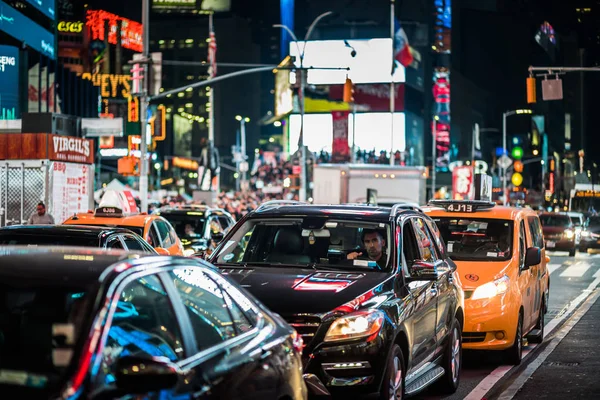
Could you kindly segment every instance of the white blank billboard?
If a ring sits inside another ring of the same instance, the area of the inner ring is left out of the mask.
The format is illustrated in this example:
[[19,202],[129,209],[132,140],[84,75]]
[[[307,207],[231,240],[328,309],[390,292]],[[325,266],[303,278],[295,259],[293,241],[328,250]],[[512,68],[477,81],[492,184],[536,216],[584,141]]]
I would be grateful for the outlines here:
[[[391,75],[393,58],[392,39],[384,39],[356,40],[326,40],[302,42],[290,42],[290,55],[295,57],[295,65],[299,67],[300,63],[299,51],[304,51],[304,67],[324,68],[351,68],[348,70],[322,70],[317,69],[308,71],[308,83],[317,85],[344,84],[347,74],[354,84],[369,83],[391,83]],[[405,82],[405,70],[402,65],[398,65],[394,74],[394,82]],[[357,52],[354,58],[351,54],[353,49]],[[295,79],[294,73],[290,76]]]
[[[374,149],[378,152],[382,150],[389,152],[392,142],[390,113],[356,113],[356,143],[357,149],[370,151]],[[307,114],[304,118],[304,142],[312,152],[318,152],[322,150],[331,153],[333,136],[333,122],[331,113],[324,114]],[[393,144],[394,150],[404,151],[406,146],[405,137],[405,113],[394,113],[394,139]],[[298,142],[300,130],[300,115],[294,114],[289,117],[289,139],[290,153],[293,154],[298,148]],[[349,117],[349,146],[352,147],[353,116],[350,112]]]

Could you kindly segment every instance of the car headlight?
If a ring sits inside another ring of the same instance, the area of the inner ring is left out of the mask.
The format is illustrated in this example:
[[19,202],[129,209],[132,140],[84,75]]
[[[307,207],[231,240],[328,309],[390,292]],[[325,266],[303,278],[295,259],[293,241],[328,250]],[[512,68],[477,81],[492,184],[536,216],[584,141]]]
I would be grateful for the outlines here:
[[508,289],[509,283],[509,278],[506,274],[504,276],[491,282],[485,284],[480,286],[476,289],[471,297],[471,300],[475,300],[489,298],[505,293]]
[[568,229],[564,231],[564,236],[568,239],[572,239],[574,236],[574,232],[572,230]]
[[590,232],[588,231],[582,231],[581,233],[582,237],[588,237],[590,236]]
[[379,332],[383,324],[384,314],[381,310],[367,310],[365,311],[359,311],[337,319],[331,325],[324,339],[325,342],[329,342],[353,339],[367,337]]

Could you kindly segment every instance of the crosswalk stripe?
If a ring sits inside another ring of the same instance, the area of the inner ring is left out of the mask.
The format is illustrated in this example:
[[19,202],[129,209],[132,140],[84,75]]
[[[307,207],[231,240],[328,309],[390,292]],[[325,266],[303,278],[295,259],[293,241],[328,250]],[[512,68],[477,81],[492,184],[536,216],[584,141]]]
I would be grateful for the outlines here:
[[581,277],[584,275],[591,266],[588,262],[580,261],[573,264],[563,271],[560,275],[562,277],[575,277],[573,278]]
[[600,270],[599,268],[593,276],[593,278],[600,278]]
[[562,266],[562,264],[558,264],[556,263],[552,264],[552,263],[547,265],[547,268],[549,272],[549,274],[551,274],[556,270]]

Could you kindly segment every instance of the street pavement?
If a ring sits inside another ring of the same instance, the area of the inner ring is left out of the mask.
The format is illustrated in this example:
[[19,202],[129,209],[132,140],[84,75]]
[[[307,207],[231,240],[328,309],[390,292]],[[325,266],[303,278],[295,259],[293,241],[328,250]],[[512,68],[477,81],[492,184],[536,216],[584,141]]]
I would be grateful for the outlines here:
[[566,253],[549,253],[551,260],[549,267],[551,280],[549,306],[545,321],[546,325],[545,340],[541,345],[531,344],[524,348],[524,360],[519,367],[505,366],[499,352],[464,352],[463,368],[461,374],[461,382],[458,390],[453,396],[439,396],[431,389],[419,395],[415,399],[447,399],[486,400],[499,399],[503,400],[540,398],[549,399],[580,398],[600,398],[600,381],[597,377],[600,365],[600,353],[597,349],[600,342],[600,301],[594,301],[600,294],[600,255],[578,254],[574,257],[568,257]]

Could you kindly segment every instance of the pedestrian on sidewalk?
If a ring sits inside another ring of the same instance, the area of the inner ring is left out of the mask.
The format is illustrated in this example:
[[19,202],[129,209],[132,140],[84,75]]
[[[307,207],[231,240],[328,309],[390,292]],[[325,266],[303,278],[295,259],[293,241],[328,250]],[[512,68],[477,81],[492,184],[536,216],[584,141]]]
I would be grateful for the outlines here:
[[46,208],[44,202],[39,202],[37,205],[37,211],[32,214],[29,219],[27,223],[29,225],[38,225],[47,224],[54,225],[55,221],[51,214],[46,212]]

